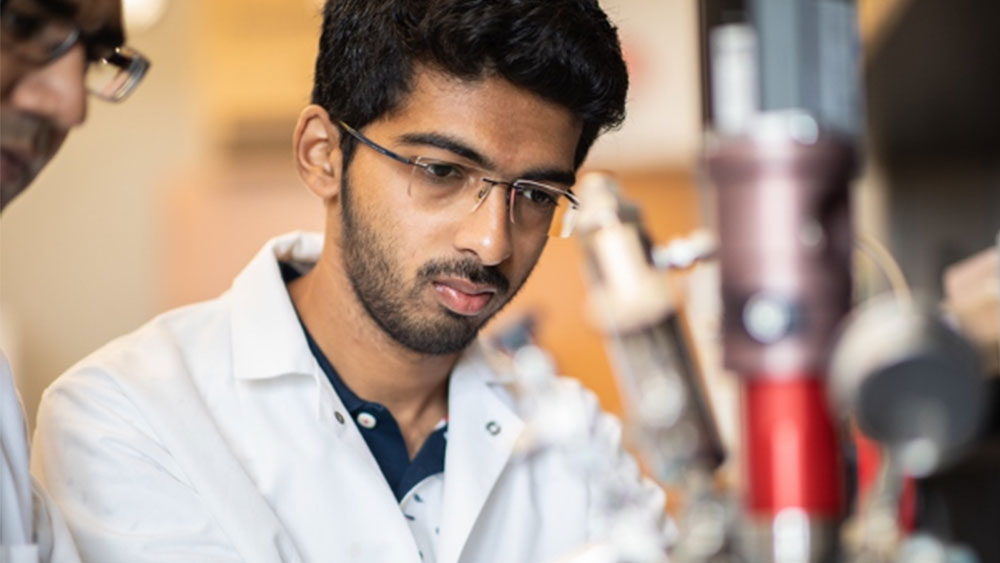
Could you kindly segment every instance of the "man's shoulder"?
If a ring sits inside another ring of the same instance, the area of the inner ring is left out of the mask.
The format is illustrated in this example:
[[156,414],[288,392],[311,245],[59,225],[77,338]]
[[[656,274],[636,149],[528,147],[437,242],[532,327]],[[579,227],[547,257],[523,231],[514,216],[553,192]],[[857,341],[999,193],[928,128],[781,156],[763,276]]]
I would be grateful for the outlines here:
[[71,390],[80,386],[99,386],[130,387],[138,381],[153,378],[170,378],[188,375],[194,365],[190,358],[204,358],[207,352],[216,356],[228,351],[230,311],[226,293],[218,298],[177,308],[158,315],[136,330],[112,340],[73,365],[51,385],[46,394]]

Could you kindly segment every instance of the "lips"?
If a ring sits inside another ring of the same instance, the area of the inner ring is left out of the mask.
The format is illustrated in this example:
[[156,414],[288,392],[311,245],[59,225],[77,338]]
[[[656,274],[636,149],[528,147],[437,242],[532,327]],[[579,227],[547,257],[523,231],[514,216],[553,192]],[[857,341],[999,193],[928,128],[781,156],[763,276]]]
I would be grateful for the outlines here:
[[497,293],[497,289],[491,286],[473,283],[467,280],[454,278],[432,281],[432,286],[441,304],[454,313],[464,316],[474,316],[482,312]]

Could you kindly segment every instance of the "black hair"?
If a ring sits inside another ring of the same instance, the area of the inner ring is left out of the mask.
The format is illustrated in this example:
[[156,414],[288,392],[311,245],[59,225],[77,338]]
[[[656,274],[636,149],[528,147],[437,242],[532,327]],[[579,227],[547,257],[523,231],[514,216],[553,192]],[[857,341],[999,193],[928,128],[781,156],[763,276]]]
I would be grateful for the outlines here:
[[[598,134],[622,124],[628,80],[617,32],[595,0],[328,0],[325,6],[322,31],[316,63],[312,101],[327,110],[333,120],[341,120],[358,129],[396,108],[410,92],[416,67],[425,66],[468,81],[497,76],[569,110],[584,125],[575,155],[575,165],[579,167]],[[351,136],[342,134],[345,166],[355,147]]]

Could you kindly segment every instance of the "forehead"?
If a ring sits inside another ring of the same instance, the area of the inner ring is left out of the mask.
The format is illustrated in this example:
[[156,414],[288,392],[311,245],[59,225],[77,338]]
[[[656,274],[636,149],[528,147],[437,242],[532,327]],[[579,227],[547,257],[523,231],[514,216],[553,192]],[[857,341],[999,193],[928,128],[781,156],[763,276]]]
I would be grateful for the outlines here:
[[572,171],[574,157],[582,126],[580,122],[568,109],[544,99],[501,78],[493,76],[471,81],[427,69],[420,69],[415,73],[412,91],[398,107],[372,124],[379,127],[389,127],[397,134],[420,132],[441,134],[459,141],[497,163],[499,168],[514,172],[536,166],[557,167]]

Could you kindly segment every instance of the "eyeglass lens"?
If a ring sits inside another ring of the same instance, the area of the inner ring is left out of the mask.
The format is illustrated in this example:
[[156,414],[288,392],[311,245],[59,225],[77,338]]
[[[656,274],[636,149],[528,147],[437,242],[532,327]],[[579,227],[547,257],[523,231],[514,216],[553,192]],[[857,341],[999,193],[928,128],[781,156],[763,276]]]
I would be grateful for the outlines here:
[[119,47],[102,58],[94,61],[89,64],[86,78],[88,90],[92,93],[106,100],[113,101],[120,101],[129,95],[142,79],[149,65],[147,60],[136,51],[128,47]]
[[415,203],[423,209],[429,211],[453,209],[458,213],[467,213],[478,208],[494,188],[505,190],[512,223],[527,234],[544,234],[563,238],[571,233],[572,202],[554,187],[528,181],[517,181],[512,184],[487,179],[484,173],[459,164],[419,156],[414,162],[408,191]]

